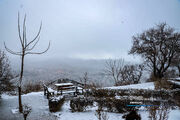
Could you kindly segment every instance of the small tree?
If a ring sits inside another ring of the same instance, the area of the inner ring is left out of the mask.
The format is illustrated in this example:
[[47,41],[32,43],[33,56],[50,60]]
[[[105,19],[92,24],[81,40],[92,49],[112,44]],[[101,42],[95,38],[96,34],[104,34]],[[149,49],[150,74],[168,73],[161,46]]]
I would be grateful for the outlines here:
[[31,113],[32,109],[30,106],[25,104],[24,106],[23,104],[23,109],[22,113],[23,113],[24,120],[26,120],[28,115]]
[[162,23],[146,31],[139,35],[135,36],[133,36],[133,45],[129,53],[134,55],[135,54],[139,55],[143,58],[144,58],[146,64],[153,73],[153,76],[156,78],[160,79],[164,77],[164,73],[167,71],[176,55],[180,52],[180,33],[176,32],[175,32],[174,28],[173,28],[169,26],[165,23]]
[[14,86],[12,82],[10,81],[13,77],[10,66],[8,58],[4,52],[0,50],[0,93],[6,91],[10,91],[14,89]]
[[87,82],[89,81],[88,72],[85,72],[81,78],[80,76],[80,81],[84,84],[84,88],[86,91],[87,87]]
[[42,54],[46,52],[47,52],[50,47],[50,41],[48,46],[45,51],[39,52],[34,52],[32,51],[36,46],[40,39],[40,34],[42,26],[42,22],[41,24],[38,32],[36,36],[32,40],[28,42],[27,40],[26,31],[26,16],[25,14],[23,25],[23,30],[21,34],[20,24],[19,17],[19,12],[18,15],[18,28],[19,38],[21,46],[21,51],[17,52],[14,51],[9,49],[6,45],[4,41],[4,43],[5,49],[10,53],[14,55],[17,55],[21,57],[21,68],[19,82],[18,88],[19,104],[19,111],[22,113],[23,110],[21,98],[21,93],[22,81],[24,69],[24,58],[26,55],[35,54]]
[[125,65],[122,70],[121,73],[121,78],[123,82],[124,83],[120,83],[125,85],[126,84],[135,84],[139,83],[142,77],[144,66],[139,64],[140,65],[136,64],[134,65]]
[[117,85],[118,85],[119,82],[122,82],[121,76],[121,72],[124,66],[124,60],[122,59],[116,59],[114,60],[110,59],[106,61],[105,70],[105,74],[109,76],[111,76],[112,80],[114,80],[116,86]]

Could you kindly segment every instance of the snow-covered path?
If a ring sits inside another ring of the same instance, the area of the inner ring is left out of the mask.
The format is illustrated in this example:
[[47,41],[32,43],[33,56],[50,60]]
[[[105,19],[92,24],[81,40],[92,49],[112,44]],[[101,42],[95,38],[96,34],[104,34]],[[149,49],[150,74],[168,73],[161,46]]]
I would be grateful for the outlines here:
[[[44,97],[43,92],[33,92],[28,94],[22,95],[22,100],[23,104],[27,104],[31,106],[32,107],[32,111],[28,117],[29,120],[55,120],[55,116],[49,112],[48,104],[48,100]],[[12,111],[18,107],[18,98],[19,97],[15,96],[2,95],[2,99],[0,99],[0,120],[23,120],[22,114],[17,113],[13,114]]]

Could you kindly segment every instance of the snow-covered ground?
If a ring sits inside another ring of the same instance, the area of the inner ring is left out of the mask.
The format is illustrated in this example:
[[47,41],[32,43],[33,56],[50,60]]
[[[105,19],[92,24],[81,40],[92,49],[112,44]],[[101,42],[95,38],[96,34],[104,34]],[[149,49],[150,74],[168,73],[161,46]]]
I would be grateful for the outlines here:
[[[62,110],[59,112],[54,113],[50,113],[48,107],[48,101],[44,95],[43,96],[43,92],[34,92],[22,96],[23,103],[25,103],[31,106],[32,108],[32,112],[28,118],[30,120],[74,120],[97,120],[97,118],[95,114],[95,109],[96,111],[97,107],[95,104],[94,107],[89,107],[86,112],[76,112],[72,113],[70,110],[69,101],[66,101],[62,107]],[[18,97],[16,96],[2,95],[2,99],[0,101],[0,120],[19,120],[23,119],[21,115],[15,112],[14,112],[18,106],[18,100],[17,102]],[[167,120],[180,120],[180,110],[176,110],[171,110],[169,114],[169,119]],[[108,120],[122,120],[122,114],[117,113],[113,113],[107,112]],[[140,110],[138,113],[141,115],[142,120],[148,120],[148,111],[144,110]],[[14,114],[12,112],[13,110]]]
[[168,80],[170,82],[180,86],[180,81]]
[[147,89],[154,90],[155,86],[154,87],[154,82],[148,82],[146,83],[134,84],[121,86],[107,87],[104,88],[108,89]]

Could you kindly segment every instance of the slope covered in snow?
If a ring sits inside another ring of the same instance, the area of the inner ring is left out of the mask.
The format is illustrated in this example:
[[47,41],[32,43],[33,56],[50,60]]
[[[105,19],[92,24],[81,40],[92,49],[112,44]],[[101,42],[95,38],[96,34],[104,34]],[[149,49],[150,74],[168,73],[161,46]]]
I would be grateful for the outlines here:
[[[70,102],[68,101],[66,101],[62,107],[61,111],[54,113],[50,113],[48,107],[48,101],[44,95],[43,96],[43,92],[35,92],[27,94],[26,94],[22,96],[23,100],[23,103],[25,103],[31,106],[32,107],[32,111],[28,117],[28,119],[33,120],[56,120],[54,119],[61,120],[98,120],[95,114],[95,112],[97,109],[98,108],[97,105],[92,106],[94,107],[89,107],[86,112],[76,112],[72,113],[70,109]],[[15,120],[19,120],[23,119],[21,114],[15,113],[13,115],[12,110],[13,110],[17,109],[18,105],[18,100],[17,102],[18,97],[16,96],[3,95],[1,100],[0,109],[0,115],[1,113],[0,119],[5,120],[11,120],[11,119]],[[179,116],[180,110],[176,109],[170,111],[168,120],[180,120],[180,114]],[[107,112],[108,120],[122,120],[122,115],[124,114],[117,113]],[[141,115],[142,120],[148,120],[148,111],[144,110],[141,110],[137,112]],[[151,83],[148,84],[144,84],[147,85],[147,86],[153,84]]]
[[109,87],[105,87],[105,89],[149,89],[154,90],[155,86],[154,88],[154,82],[146,82],[148,83],[135,84],[120,86]]

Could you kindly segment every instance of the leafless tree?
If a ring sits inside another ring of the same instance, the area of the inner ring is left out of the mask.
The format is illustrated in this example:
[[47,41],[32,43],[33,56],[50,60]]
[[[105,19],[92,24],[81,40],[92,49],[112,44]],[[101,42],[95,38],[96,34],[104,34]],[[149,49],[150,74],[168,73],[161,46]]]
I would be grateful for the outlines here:
[[106,61],[105,68],[105,74],[109,76],[111,76],[111,77],[114,81],[116,86],[118,83],[118,82],[122,80],[121,77],[121,72],[124,66],[124,60],[122,59],[116,59],[112,60],[114,59],[110,59]]
[[81,78],[80,76],[80,80],[84,85],[84,89],[87,89],[87,83],[89,79],[88,74],[88,72],[85,72]]
[[120,83],[124,85],[129,84],[135,84],[139,83],[142,77],[143,72],[144,68],[144,65],[140,64],[137,64],[133,65],[125,65],[122,70],[121,73],[121,78],[123,82],[124,83]]
[[149,112],[149,119],[152,120],[168,120],[170,109],[171,108],[167,105],[163,103],[164,105],[159,106],[155,106],[147,107],[147,109]]
[[88,72],[83,73],[83,75],[84,76],[80,77],[81,84],[82,82],[84,84],[85,96],[86,98],[87,96],[87,88],[91,87],[88,85],[87,86],[87,82],[89,82],[89,78],[90,79],[88,75]]
[[139,55],[144,58],[145,62],[152,72],[154,77],[158,79],[159,79],[163,78],[165,73],[171,65],[172,63],[172,61],[175,57],[180,51],[180,33],[176,32],[173,27],[168,26],[166,23],[162,23],[146,31],[139,35],[135,36],[133,36],[133,45],[129,53],[130,54],[135,54]]
[[21,95],[21,91],[22,81],[24,69],[24,57],[27,55],[36,54],[40,55],[38,54],[42,54],[46,52],[47,52],[50,47],[50,41],[48,46],[44,51],[40,52],[33,52],[33,50],[36,46],[40,39],[40,34],[42,26],[42,22],[41,24],[38,32],[35,37],[31,41],[27,41],[26,30],[26,16],[25,14],[23,24],[22,31],[21,33],[20,23],[20,19],[19,14],[18,12],[18,30],[19,38],[21,46],[21,51],[16,52],[10,49],[6,46],[5,41],[4,43],[5,49],[10,53],[14,55],[17,55],[21,57],[21,70],[20,75],[18,88],[19,104],[19,110],[22,114],[23,109],[22,106]]

